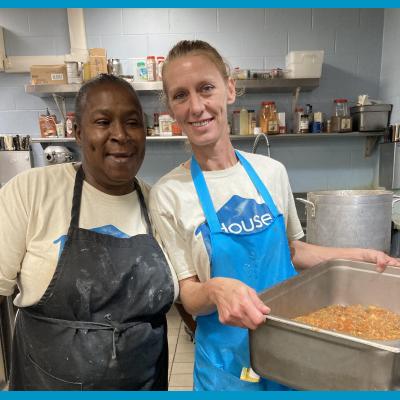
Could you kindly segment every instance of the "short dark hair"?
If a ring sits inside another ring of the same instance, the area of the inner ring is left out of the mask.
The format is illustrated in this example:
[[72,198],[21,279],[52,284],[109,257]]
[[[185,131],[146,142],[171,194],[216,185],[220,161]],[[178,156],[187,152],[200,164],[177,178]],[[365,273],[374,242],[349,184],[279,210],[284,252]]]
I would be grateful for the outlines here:
[[135,90],[131,84],[124,79],[112,74],[101,74],[84,83],[81,87],[79,91],[75,100],[75,120],[77,125],[80,126],[85,105],[87,96],[91,89],[106,84],[111,84],[122,87],[129,91],[137,102],[140,112],[143,116],[143,111],[137,94]]

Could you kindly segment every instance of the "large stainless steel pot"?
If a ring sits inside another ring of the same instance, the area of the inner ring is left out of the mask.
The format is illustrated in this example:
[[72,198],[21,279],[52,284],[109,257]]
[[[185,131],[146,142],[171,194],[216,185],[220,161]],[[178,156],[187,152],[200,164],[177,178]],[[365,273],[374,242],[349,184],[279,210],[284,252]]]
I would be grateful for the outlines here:
[[306,200],[298,198],[296,199],[306,204],[307,220],[307,242],[318,245],[336,247],[350,247],[371,248],[384,251],[389,253],[391,238],[391,224],[393,193],[385,190],[338,190],[336,191],[327,191],[309,192]]

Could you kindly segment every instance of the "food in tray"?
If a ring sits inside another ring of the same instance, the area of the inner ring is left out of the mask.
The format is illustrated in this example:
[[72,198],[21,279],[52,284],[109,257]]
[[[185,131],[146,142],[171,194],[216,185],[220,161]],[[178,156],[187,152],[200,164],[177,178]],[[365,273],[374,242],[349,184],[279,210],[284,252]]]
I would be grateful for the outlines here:
[[318,328],[347,334],[365,339],[374,340],[395,340],[400,339],[400,315],[383,308],[371,305],[367,306],[357,305],[341,306],[343,305],[333,305],[319,309],[312,313],[294,318],[295,321],[307,324]]

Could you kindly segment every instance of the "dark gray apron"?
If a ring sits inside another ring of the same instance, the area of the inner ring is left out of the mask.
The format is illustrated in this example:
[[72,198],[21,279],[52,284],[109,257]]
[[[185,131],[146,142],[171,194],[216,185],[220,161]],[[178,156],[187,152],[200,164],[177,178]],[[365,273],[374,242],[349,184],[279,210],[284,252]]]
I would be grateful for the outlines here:
[[10,386],[10,390],[167,390],[168,354],[166,315],[173,301],[174,293],[173,282],[168,264],[162,251],[151,232],[147,211],[139,185],[135,183],[142,210],[149,227],[149,233],[136,235],[130,238],[118,238],[79,228],[79,217],[84,174],[81,166],[76,175],[70,225],[66,242],[50,284],[40,301],[35,305],[20,309],[17,316],[14,336]]

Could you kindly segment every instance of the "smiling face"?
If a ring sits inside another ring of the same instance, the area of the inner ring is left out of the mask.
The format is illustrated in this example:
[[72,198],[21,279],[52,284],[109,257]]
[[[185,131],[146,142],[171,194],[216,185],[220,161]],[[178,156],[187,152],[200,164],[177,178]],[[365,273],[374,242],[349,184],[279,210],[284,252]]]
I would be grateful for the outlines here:
[[75,135],[78,143],[81,147],[83,159],[82,163],[87,182],[107,194],[118,195],[127,194],[133,190],[133,181],[142,163],[145,152],[145,134],[142,111],[135,94],[119,84],[107,82],[96,85],[89,89],[85,99],[80,123],[76,128]]
[[186,134],[193,148],[212,145],[229,137],[227,114],[227,105],[235,102],[235,87],[234,82],[231,78],[225,79],[213,61],[204,54],[189,54],[171,60],[163,72],[163,81],[167,96],[170,113],[176,120]]

